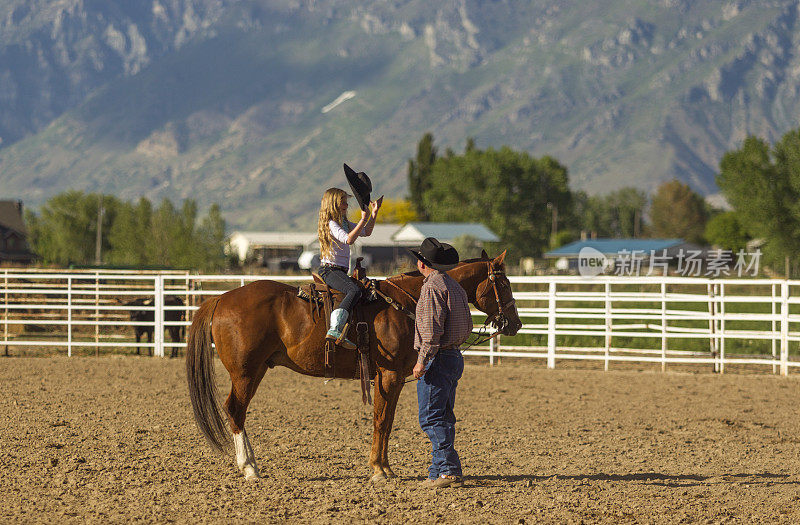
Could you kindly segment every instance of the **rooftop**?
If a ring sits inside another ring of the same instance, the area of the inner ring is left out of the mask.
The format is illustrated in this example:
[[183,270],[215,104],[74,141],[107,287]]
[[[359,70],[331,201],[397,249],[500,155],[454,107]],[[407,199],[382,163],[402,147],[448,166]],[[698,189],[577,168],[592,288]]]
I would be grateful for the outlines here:
[[614,255],[624,251],[632,252],[636,250],[641,252],[648,253],[652,250],[659,251],[685,244],[684,240],[678,239],[649,239],[617,238],[615,239],[596,239],[577,241],[570,243],[545,253],[545,257],[550,257],[554,258],[559,257],[578,256],[581,250],[585,248],[592,248],[600,252],[605,255]]
[[240,237],[245,239],[250,245],[257,246],[305,246],[317,239],[317,232],[277,232],[255,231],[233,231],[229,239],[234,240],[234,237]]
[[444,242],[449,242],[458,237],[464,235],[468,235],[482,242],[497,242],[500,240],[498,236],[481,223],[458,223],[436,222],[414,222],[406,224],[392,237],[396,241],[406,241],[419,243],[428,237],[433,237]]

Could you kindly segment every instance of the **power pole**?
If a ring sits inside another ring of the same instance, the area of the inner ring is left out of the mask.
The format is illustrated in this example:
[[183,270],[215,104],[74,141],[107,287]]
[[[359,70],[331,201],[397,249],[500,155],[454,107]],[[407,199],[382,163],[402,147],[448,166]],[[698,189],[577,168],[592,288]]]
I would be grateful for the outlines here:
[[95,265],[99,266],[102,262],[102,219],[104,211],[103,206],[103,195],[100,193],[97,217],[96,240],[95,261]]

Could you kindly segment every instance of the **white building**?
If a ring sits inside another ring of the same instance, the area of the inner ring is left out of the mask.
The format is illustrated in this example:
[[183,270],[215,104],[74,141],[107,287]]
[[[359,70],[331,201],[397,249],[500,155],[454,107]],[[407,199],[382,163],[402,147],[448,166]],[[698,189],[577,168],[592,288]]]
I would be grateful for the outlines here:
[[303,232],[270,232],[248,231],[236,231],[231,234],[228,243],[230,252],[237,255],[240,262],[249,261],[254,261],[264,265],[283,259],[289,259],[296,261],[297,257],[313,242],[317,240],[316,232],[311,233]]
[[[399,241],[393,239],[394,234],[400,230],[403,225],[397,224],[375,224],[371,235],[367,237],[359,237],[351,248],[351,261],[353,265],[356,257],[364,257],[363,265],[367,267],[377,264],[385,264],[411,257],[406,248],[415,248],[419,246],[419,242],[411,241]],[[307,247],[308,252],[304,253],[299,262],[299,266],[304,269],[312,269],[319,264],[319,243],[317,238]]]

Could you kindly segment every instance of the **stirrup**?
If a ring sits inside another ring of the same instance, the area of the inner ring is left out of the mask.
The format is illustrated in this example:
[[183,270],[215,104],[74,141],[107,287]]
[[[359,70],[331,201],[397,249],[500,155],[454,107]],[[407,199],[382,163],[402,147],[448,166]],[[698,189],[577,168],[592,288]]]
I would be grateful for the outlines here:
[[349,350],[353,350],[357,348],[355,344],[345,337],[346,329],[340,332],[332,328],[327,332],[326,337],[327,340],[333,340],[336,345]]

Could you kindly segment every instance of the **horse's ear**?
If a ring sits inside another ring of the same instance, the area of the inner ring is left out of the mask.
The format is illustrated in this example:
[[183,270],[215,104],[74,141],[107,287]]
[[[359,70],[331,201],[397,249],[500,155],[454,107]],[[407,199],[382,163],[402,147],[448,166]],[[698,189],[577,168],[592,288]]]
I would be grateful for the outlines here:
[[481,253],[481,258],[487,260],[490,258],[484,248]]
[[494,259],[493,263],[496,265],[500,265],[504,263],[503,262],[507,252],[507,250],[504,250],[498,257]]

